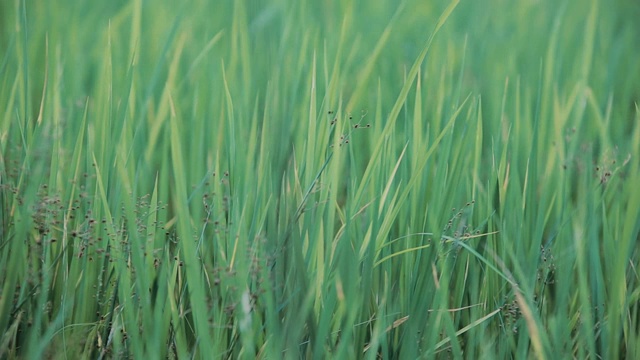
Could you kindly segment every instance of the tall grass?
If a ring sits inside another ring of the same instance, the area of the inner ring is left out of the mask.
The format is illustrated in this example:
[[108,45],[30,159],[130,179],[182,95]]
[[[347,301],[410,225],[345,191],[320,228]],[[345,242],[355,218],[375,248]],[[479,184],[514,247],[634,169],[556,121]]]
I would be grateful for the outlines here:
[[63,0],[38,3],[16,0],[0,5],[0,358],[423,358],[640,358],[640,291],[639,282],[640,180],[640,86],[638,5],[631,1],[407,1],[118,1],[97,3]]

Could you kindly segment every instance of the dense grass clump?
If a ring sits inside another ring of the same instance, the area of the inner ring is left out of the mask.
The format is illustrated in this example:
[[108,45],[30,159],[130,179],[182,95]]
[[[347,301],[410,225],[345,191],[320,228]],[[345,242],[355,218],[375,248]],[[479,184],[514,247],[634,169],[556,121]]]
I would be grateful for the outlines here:
[[0,358],[257,358],[582,358],[640,358],[640,235],[640,89],[639,4],[627,0],[345,1],[242,0],[234,1],[13,1],[0,4]]

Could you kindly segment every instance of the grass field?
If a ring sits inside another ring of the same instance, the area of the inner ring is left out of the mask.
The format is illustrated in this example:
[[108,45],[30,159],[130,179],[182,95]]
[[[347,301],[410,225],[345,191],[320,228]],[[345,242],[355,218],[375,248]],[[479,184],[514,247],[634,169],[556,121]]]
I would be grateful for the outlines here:
[[632,0],[441,0],[214,1],[196,0],[42,1],[8,0],[0,2],[0,359],[98,359],[339,358],[640,359],[640,125],[640,3]]

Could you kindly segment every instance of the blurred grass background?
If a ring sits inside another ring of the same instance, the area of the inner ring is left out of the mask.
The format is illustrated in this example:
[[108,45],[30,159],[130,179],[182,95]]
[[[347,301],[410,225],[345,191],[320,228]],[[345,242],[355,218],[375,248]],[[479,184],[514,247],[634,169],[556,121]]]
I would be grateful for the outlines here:
[[638,264],[640,118],[637,105],[640,90],[639,3],[632,1],[376,1],[117,1],[97,3],[59,0],[41,3],[20,0],[0,2],[0,219],[0,242],[0,357],[5,358],[176,358],[418,358],[636,358],[640,352]]

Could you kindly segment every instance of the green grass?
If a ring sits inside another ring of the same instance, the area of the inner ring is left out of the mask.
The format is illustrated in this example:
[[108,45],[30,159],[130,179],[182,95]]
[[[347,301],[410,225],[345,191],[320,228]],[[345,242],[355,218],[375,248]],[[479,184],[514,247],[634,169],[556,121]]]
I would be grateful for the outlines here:
[[38,3],[16,0],[0,4],[0,358],[263,358],[462,358],[611,359],[640,357],[640,235],[640,89],[639,6],[633,0],[406,1],[116,1],[99,3],[63,0]]

